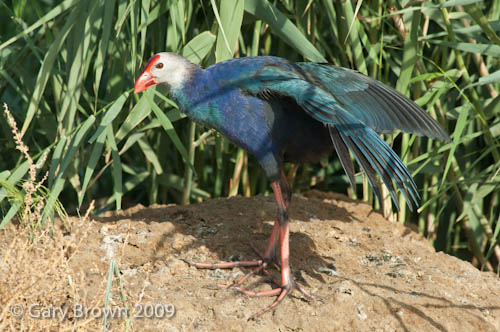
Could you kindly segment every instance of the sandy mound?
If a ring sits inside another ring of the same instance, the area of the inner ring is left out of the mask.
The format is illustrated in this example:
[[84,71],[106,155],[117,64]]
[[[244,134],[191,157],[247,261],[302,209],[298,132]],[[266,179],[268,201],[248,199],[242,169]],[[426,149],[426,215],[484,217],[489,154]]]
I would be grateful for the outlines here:
[[[272,302],[272,298],[252,298],[219,288],[217,284],[230,283],[249,269],[217,270],[198,270],[185,264],[181,259],[214,262],[233,258],[252,259],[256,257],[247,242],[253,241],[257,247],[264,248],[276,212],[273,197],[216,199],[189,206],[154,206],[147,208],[139,206],[91,220],[73,219],[69,222],[70,231],[57,221],[53,237],[41,237],[33,245],[26,241],[26,234],[13,235],[17,231],[12,225],[0,232],[0,330],[24,331],[103,330],[105,314],[109,331],[133,330],[138,331],[227,331],[500,331],[500,281],[494,274],[480,272],[468,263],[434,250],[423,238],[401,225],[389,222],[365,204],[354,202],[341,195],[313,192],[294,196],[291,207],[291,264],[296,280],[312,293],[325,299],[308,304],[297,291],[282,302],[274,312],[268,313],[254,321],[246,321],[250,316]],[[271,289],[267,277],[254,276],[243,285],[253,289]],[[104,307],[111,260],[115,261],[117,269],[113,275],[108,307]],[[117,310],[129,308],[129,318]],[[279,277],[277,269],[271,269],[272,273]]]

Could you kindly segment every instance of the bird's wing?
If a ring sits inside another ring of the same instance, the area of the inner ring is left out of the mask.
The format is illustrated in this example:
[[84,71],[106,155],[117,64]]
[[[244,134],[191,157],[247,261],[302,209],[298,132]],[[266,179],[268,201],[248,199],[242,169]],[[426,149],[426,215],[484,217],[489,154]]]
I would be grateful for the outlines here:
[[448,135],[435,120],[426,113],[415,103],[397,91],[378,81],[370,78],[354,70],[317,63],[296,63],[297,67],[304,73],[305,77],[332,95],[337,101],[343,105],[344,109],[376,131],[382,133],[391,132],[398,129],[402,131],[445,141],[451,140]]
[[[388,189],[393,200],[398,206],[393,181],[402,193],[411,209],[418,206],[419,195],[412,177],[398,156],[378,135],[372,128],[377,123],[377,117],[361,116],[362,112],[353,112],[353,106],[345,103],[346,99],[340,99],[325,87],[325,79],[319,79],[316,74],[303,67],[284,62],[275,64],[266,64],[250,75],[246,74],[240,81],[232,80],[231,84],[235,84],[248,93],[265,96],[270,95],[283,95],[291,97],[312,117],[328,126],[331,138],[344,169],[354,187],[354,168],[347,149],[350,150],[366,175],[379,200],[382,198],[375,175],[378,174]],[[359,79],[352,79],[350,84],[346,84],[347,88],[355,91],[365,89],[371,82],[366,83]],[[368,106],[369,97],[364,97],[366,101],[362,104]],[[394,128],[386,125],[385,129]],[[382,117],[384,123],[389,121]],[[371,110],[367,107],[367,113]]]

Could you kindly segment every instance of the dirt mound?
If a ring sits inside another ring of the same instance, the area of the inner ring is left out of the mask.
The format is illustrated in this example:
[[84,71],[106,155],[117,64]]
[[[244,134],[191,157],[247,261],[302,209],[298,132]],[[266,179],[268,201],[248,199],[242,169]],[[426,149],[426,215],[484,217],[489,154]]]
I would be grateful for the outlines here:
[[[258,248],[264,248],[272,227],[276,209],[273,197],[215,199],[189,206],[168,206],[136,207],[90,220],[72,218],[69,231],[58,221],[53,235],[30,245],[22,234],[13,238],[14,226],[0,232],[0,330],[24,331],[33,330],[61,331],[65,328],[84,331],[103,329],[105,315],[109,331],[135,330],[140,331],[227,331],[474,331],[500,331],[500,281],[494,274],[481,272],[468,263],[434,250],[422,237],[401,225],[389,222],[365,204],[354,202],[341,195],[312,191],[302,195],[294,196],[291,207],[291,233],[290,238],[292,270],[298,282],[313,294],[321,296],[325,300],[307,303],[298,291],[285,299],[274,312],[268,313],[254,321],[246,320],[253,314],[272,302],[272,298],[251,298],[216,286],[231,283],[249,269],[217,270],[198,270],[185,264],[182,259],[212,262],[234,258],[253,259],[255,255],[247,242],[252,241]],[[253,276],[245,283],[245,287],[255,289],[270,289],[267,277]],[[106,285],[108,278],[112,283],[106,307]],[[116,262],[116,273],[109,273],[111,261]],[[117,311],[127,307],[129,318]],[[271,269],[272,273],[279,277],[277,269]],[[47,316],[36,317],[39,311]]]

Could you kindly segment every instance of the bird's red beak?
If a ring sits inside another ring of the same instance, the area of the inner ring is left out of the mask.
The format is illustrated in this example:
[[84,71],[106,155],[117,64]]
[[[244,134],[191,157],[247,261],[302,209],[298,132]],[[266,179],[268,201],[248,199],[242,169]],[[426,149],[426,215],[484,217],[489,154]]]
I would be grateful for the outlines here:
[[154,75],[150,71],[152,67],[155,63],[160,57],[161,56],[157,55],[152,58],[151,58],[146,67],[137,80],[135,84],[134,91],[134,93],[138,93],[143,91],[154,85],[158,84],[155,80],[155,79]]

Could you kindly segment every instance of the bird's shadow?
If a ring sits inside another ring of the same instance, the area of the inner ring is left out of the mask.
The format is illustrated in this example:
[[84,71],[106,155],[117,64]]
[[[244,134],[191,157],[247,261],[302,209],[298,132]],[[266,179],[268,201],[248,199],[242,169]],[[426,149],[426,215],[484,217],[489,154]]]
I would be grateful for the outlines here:
[[[153,248],[160,250],[174,250],[177,257],[196,262],[216,263],[220,261],[260,259],[249,244],[251,243],[263,253],[270,235],[277,211],[273,196],[257,196],[252,199],[237,197],[226,199],[216,199],[188,206],[173,205],[141,209],[126,215],[121,213],[110,216],[93,218],[98,222],[107,223],[127,219],[133,221],[141,221],[148,224],[169,222],[173,225],[159,237]],[[320,223],[325,220],[334,220],[344,223],[355,221],[362,222],[342,207],[323,201],[320,192],[312,191],[305,195],[293,195],[290,207],[291,228],[290,237],[290,260],[293,273],[299,282],[305,282],[302,273],[325,283],[323,275],[317,270],[322,267],[333,267],[335,258],[319,255],[313,238],[306,232],[294,231],[300,223],[309,222]],[[172,245],[177,232],[189,238],[182,247]],[[340,201],[351,201],[346,197],[339,194],[328,194]],[[155,252],[150,259],[155,260],[166,255]]]
[[[409,291],[390,286],[384,285],[380,283],[364,282],[346,277],[338,277],[336,282],[349,281],[354,285],[362,292],[373,298],[377,298],[381,300],[391,314],[399,324],[401,328],[400,330],[407,332],[415,330],[414,320],[406,320],[399,313],[400,309],[404,309],[412,313],[417,317],[422,319],[432,326],[432,330],[447,332],[453,331],[445,326],[444,321],[433,318],[424,308],[443,309],[460,309],[463,313],[464,320],[470,322],[474,321],[478,324],[485,323],[484,318],[480,315],[491,311],[500,311],[500,306],[492,305],[480,306],[470,303],[459,303],[443,296],[437,296],[422,292]],[[428,302],[416,305],[404,300],[407,296],[414,297],[418,297]],[[392,296],[383,295],[383,292],[391,292]],[[424,330],[421,325],[419,329]]]
[[[263,251],[271,231],[276,213],[276,205],[272,196],[256,196],[251,199],[236,197],[228,199],[215,199],[189,206],[159,206],[133,210],[108,217],[95,217],[96,221],[103,223],[115,222],[123,219],[150,224],[156,223],[155,230],[162,232],[151,247],[155,248],[150,257],[144,257],[144,260],[156,260],[165,258],[165,250],[172,252],[176,257],[193,261],[211,263],[230,260],[236,257],[243,260],[257,259],[258,257],[247,243],[253,241],[256,247]],[[315,227],[322,230],[333,227],[331,221],[342,223],[364,223],[364,220],[356,219],[355,214],[342,207],[342,201],[354,202],[343,195],[313,191],[302,195],[294,195],[290,208],[291,228],[290,238],[291,264],[293,274],[297,281],[308,286],[305,275],[317,280],[333,292],[319,295],[330,297],[335,297],[341,282],[350,282],[351,286],[373,298],[379,298],[399,324],[402,331],[414,330],[409,322],[398,315],[399,307],[408,310],[425,321],[438,331],[450,331],[445,324],[435,319],[425,308],[446,309],[462,309],[465,316],[475,320],[482,320],[480,311],[499,311],[499,306],[481,306],[459,303],[445,297],[423,292],[415,292],[378,282],[367,282],[362,279],[336,275],[332,277],[319,271],[319,267],[335,267],[335,258],[321,255],[314,241],[314,234],[318,232]],[[246,283],[244,287],[251,289],[269,280],[266,276]],[[417,297],[428,301],[418,304],[405,302],[405,297]],[[279,279],[278,269],[272,269],[272,274]],[[179,236],[185,239],[180,246],[178,242]],[[250,269],[242,268],[243,273]]]

